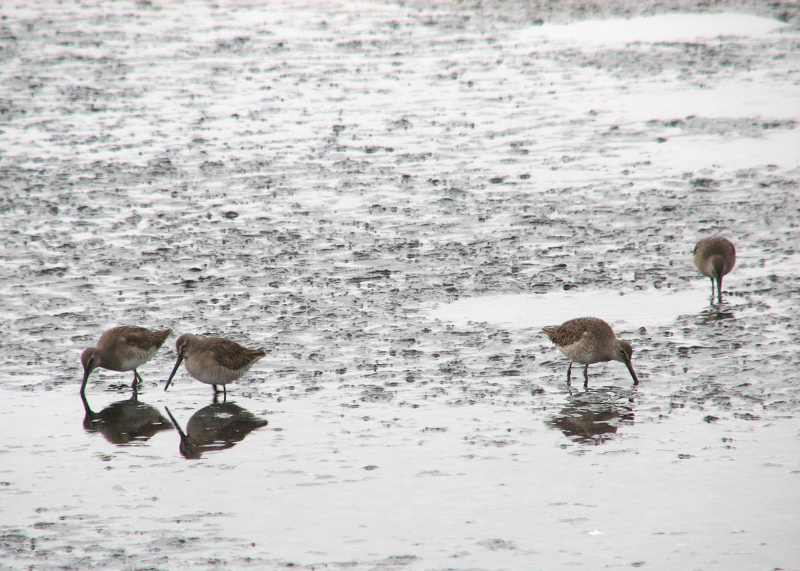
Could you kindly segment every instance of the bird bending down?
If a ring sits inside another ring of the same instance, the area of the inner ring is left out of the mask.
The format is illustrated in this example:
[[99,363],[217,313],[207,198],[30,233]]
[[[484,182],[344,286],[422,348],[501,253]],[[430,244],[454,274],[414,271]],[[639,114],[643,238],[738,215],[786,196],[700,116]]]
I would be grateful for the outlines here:
[[266,355],[265,351],[248,349],[232,341],[221,338],[203,337],[187,333],[180,336],[176,341],[177,361],[168,379],[164,390],[167,390],[182,361],[185,361],[185,367],[188,373],[197,380],[203,383],[213,385],[215,393],[219,392],[216,385],[222,385],[225,397],[227,384],[238,379],[255,363]]
[[722,302],[722,278],[732,270],[736,262],[736,254],[734,244],[724,237],[711,237],[700,240],[695,246],[693,260],[695,266],[701,274],[711,279],[711,296],[713,304],[714,291],[716,286],[718,304]]
[[134,374],[132,388],[136,390],[136,383],[143,381],[137,370],[138,367],[152,358],[173,330],[152,331],[138,326],[119,326],[111,329],[102,334],[95,347],[91,347],[84,350],[81,356],[81,361],[84,371],[81,393],[85,391],[86,384],[92,371],[98,367],[121,372],[133,370]]
[[548,337],[570,361],[567,374],[567,384],[571,382],[571,368],[573,363],[579,363],[585,365],[584,371],[585,385],[588,386],[588,365],[613,360],[619,361],[625,364],[633,379],[634,386],[639,382],[631,361],[633,349],[627,341],[617,339],[611,327],[601,319],[593,317],[582,317],[567,321],[561,325],[544,327],[543,331]]

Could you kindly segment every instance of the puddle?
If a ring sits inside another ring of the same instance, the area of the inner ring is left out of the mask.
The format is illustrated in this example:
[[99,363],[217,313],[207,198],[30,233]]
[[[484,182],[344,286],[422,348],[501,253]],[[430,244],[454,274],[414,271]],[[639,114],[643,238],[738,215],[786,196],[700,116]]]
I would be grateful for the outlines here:
[[754,38],[768,36],[789,27],[784,23],[768,18],[736,13],[717,13],[713,14],[670,14],[622,19],[580,22],[567,25],[556,25],[546,24],[534,29],[536,34],[553,41],[562,41],[590,47],[636,43],[682,42],[704,40],[719,40],[724,37],[743,37]]
[[572,291],[541,294],[525,294],[486,296],[460,299],[449,304],[440,304],[427,313],[431,318],[449,321],[459,325],[465,325],[471,322],[492,324],[516,328],[539,328],[549,325],[556,325],[574,317],[591,316],[600,317],[613,325],[619,324],[629,328],[647,327],[667,325],[682,315],[699,313],[708,306],[708,289],[697,286],[682,291],[652,290],[622,294],[618,292],[601,290],[580,292]]

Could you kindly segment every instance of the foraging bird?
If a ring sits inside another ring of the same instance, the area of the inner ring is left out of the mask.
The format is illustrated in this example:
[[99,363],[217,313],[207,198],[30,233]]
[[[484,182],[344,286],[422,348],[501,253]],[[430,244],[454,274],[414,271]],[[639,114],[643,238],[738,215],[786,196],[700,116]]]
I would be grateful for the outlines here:
[[95,347],[91,347],[84,350],[81,356],[81,361],[84,371],[81,393],[84,392],[89,376],[93,370],[99,367],[115,371],[134,371],[134,377],[132,388],[136,388],[136,382],[142,382],[142,378],[138,373],[137,368],[152,358],[173,330],[152,331],[138,326],[119,326],[111,329],[102,334]]
[[222,385],[224,394],[226,397],[226,384],[239,378],[255,363],[266,355],[265,351],[248,349],[232,341],[221,338],[202,337],[189,333],[180,336],[176,341],[177,361],[168,379],[164,391],[168,389],[181,362],[185,360],[185,368],[190,375],[202,383],[213,385],[215,393],[219,392],[216,385]]
[[627,341],[617,339],[611,327],[601,319],[593,317],[583,317],[569,320],[560,325],[544,327],[543,331],[548,337],[570,361],[567,374],[567,384],[571,382],[571,368],[573,363],[585,364],[584,375],[586,385],[588,385],[588,366],[595,363],[615,360],[624,363],[632,376],[634,385],[639,382],[631,362],[633,349]]
[[732,270],[736,262],[736,254],[734,244],[724,237],[711,237],[700,240],[695,246],[693,258],[694,265],[700,273],[710,278],[712,291],[711,296],[713,304],[714,290],[716,285],[718,303],[722,303],[722,278]]

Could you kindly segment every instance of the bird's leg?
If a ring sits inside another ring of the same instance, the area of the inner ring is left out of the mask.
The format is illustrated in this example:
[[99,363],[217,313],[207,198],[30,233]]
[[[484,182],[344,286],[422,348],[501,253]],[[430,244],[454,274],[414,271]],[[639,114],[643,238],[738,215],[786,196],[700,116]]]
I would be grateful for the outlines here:
[[584,370],[584,380],[585,378],[584,384],[584,388],[588,388],[588,366],[590,365],[586,364]]
[[226,385],[223,385],[223,402],[227,403],[227,396]]
[[136,369],[134,369],[134,377],[132,385],[132,389],[136,390],[137,386],[137,383],[143,383],[143,380]]
[[571,372],[572,362],[570,362],[568,367],[567,376],[567,385],[570,385],[571,383]]

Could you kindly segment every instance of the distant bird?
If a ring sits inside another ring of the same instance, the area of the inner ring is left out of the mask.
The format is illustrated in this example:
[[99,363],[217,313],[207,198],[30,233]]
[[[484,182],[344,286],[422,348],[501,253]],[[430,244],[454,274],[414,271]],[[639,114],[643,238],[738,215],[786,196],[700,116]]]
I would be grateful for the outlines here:
[[238,379],[255,363],[266,355],[265,351],[248,349],[232,341],[222,338],[201,337],[190,333],[185,333],[176,340],[177,361],[168,379],[164,391],[168,389],[181,362],[185,360],[185,368],[190,375],[202,383],[213,385],[215,393],[219,392],[216,385],[222,385],[225,397],[227,384]]
[[81,356],[81,361],[84,371],[81,393],[85,391],[86,384],[92,371],[98,367],[120,372],[133,370],[134,377],[132,386],[135,390],[137,382],[142,382],[142,378],[138,373],[137,368],[152,358],[173,330],[152,331],[145,328],[134,326],[119,326],[111,329],[102,334],[95,347],[91,347],[84,350]]
[[544,327],[543,331],[548,337],[570,361],[567,374],[567,384],[571,382],[571,368],[573,363],[585,364],[584,375],[586,385],[588,385],[588,366],[595,363],[615,360],[624,363],[632,376],[634,385],[639,382],[631,362],[633,349],[628,342],[617,339],[610,325],[601,319],[593,317],[582,317],[567,321],[561,325]]
[[695,266],[701,274],[711,279],[711,297],[713,301],[715,285],[717,293],[717,302],[722,303],[722,278],[732,270],[736,262],[736,254],[734,244],[724,237],[711,237],[700,240],[695,246],[693,260]]

